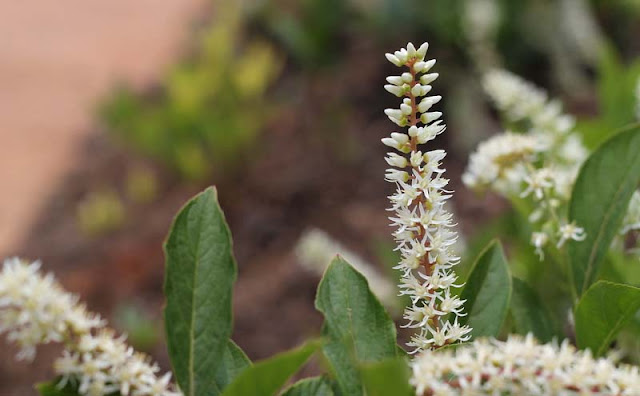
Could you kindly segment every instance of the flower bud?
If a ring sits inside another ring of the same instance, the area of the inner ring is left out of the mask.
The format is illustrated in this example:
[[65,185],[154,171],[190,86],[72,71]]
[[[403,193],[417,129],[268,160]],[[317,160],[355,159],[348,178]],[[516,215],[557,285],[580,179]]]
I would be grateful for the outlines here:
[[387,169],[385,175],[385,180],[389,181],[390,182],[405,182],[409,180],[409,174],[405,171],[403,171],[395,169]]
[[425,74],[420,77],[420,83],[424,85],[428,85],[429,84],[438,78],[439,74],[437,73],[428,73],[430,74]]
[[430,45],[426,42],[425,41],[417,50],[417,55],[421,60],[424,59],[425,56],[429,46]]
[[407,48],[408,58],[415,58],[417,54],[417,52],[415,47],[410,41],[407,45]]
[[406,158],[402,156],[395,153],[387,153],[387,157],[385,157],[386,162],[391,166],[394,166],[400,168],[405,168],[408,164],[408,162]]
[[400,97],[404,95],[404,93],[405,93],[403,88],[395,85],[388,84],[383,87],[389,92],[393,94],[398,97]]
[[438,95],[437,96],[433,96],[424,98],[419,104],[418,107],[418,111],[422,113],[423,113],[429,110],[432,106],[440,101],[442,97]]
[[399,67],[403,65],[403,61],[402,63],[394,54],[386,53],[385,56],[389,62],[393,63],[394,65]]
[[407,52],[405,49],[400,49],[402,50],[396,51],[394,53],[395,57],[398,59],[401,64],[402,65],[406,64],[408,59]]
[[419,84],[417,84],[413,86],[411,90],[411,94],[415,97],[422,96],[422,94],[423,90],[421,85]]
[[420,120],[423,124],[428,124],[438,119],[442,116],[442,112],[426,112],[421,115]]
[[388,76],[387,78],[386,76],[386,81],[390,83],[391,84],[398,86],[402,85],[403,83],[401,76]]
[[406,134],[402,133],[393,132],[392,134],[391,132],[391,138],[395,140],[400,144],[405,144],[409,142],[409,138]]

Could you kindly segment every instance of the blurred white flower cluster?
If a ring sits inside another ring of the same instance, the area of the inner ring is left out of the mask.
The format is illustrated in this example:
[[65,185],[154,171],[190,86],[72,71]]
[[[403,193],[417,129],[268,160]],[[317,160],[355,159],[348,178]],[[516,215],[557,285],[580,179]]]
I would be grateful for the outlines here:
[[538,344],[531,334],[525,338],[518,336],[511,336],[504,342],[493,339],[479,339],[470,344],[460,346],[454,350],[426,351],[412,361],[412,376],[411,381],[418,395],[556,395],[560,396],[595,395],[640,395],[640,375],[636,366],[616,366],[612,360],[603,358],[597,359],[593,358],[589,351],[578,351],[565,340],[561,345],[553,344]]
[[579,225],[568,223],[564,215],[578,171],[588,155],[580,134],[574,130],[575,120],[569,115],[563,113],[560,102],[548,99],[547,93],[515,75],[503,70],[492,70],[485,75],[483,83],[486,91],[502,114],[510,130],[494,136],[482,143],[471,156],[463,181],[466,185],[480,191],[490,189],[513,200],[524,200],[531,209],[529,220],[538,224],[538,230],[532,234],[532,243],[541,258],[546,244],[552,241],[559,248],[569,239],[581,241],[586,237],[584,231]]
[[169,382],[170,374],[157,378],[159,367],[151,362],[149,358],[126,345],[123,337],[117,338],[112,331],[104,328],[105,323],[99,316],[89,313],[76,296],[66,292],[51,274],[41,275],[39,262],[27,263],[18,258],[11,258],[4,261],[0,275],[0,333],[6,333],[8,340],[18,345],[20,350],[16,358],[30,360],[35,359],[37,345],[53,342],[63,343],[65,347],[63,354],[54,364],[55,373],[62,376],[61,387],[70,382],[78,385],[80,395],[102,395],[118,392],[122,395],[155,395],[170,396],[179,395]]
[[[410,42],[407,47],[386,56],[392,64],[409,69],[398,76],[387,77],[386,90],[403,99],[399,109],[386,109],[385,114],[400,127],[408,126],[407,133],[393,132],[390,137],[382,139],[383,144],[398,151],[388,153],[386,161],[392,167],[386,171],[386,180],[395,184],[397,190],[390,198],[394,214],[390,219],[395,230],[393,234],[402,256],[401,262],[395,267],[402,272],[401,293],[410,297],[411,305],[405,310],[404,318],[408,320],[407,327],[420,329],[408,344],[416,352],[470,339],[470,328],[459,324],[458,317],[464,315],[462,308],[464,302],[451,292],[451,287],[456,287],[457,276],[452,268],[461,260],[451,249],[458,236],[452,229],[454,225],[452,215],[445,208],[445,203],[451,196],[451,191],[446,189],[449,180],[443,177],[444,170],[441,163],[446,154],[444,150],[421,151],[418,146],[429,142],[446,129],[439,119],[442,113],[429,111],[433,105],[440,101],[441,96],[426,96],[432,89],[430,84],[438,77],[438,73],[428,73],[435,63],[435,59],[424,61],[429,44],[425,43],[416,49]],[[451,314],[451,320],[445,320]]]
[[369,263],[334,239],[323,231],[315,228],[306,231],[302,236],[296,245],[295,252],[300,262],[304,267],[322,277],[329,264],[336,254],[340,255],[366,278],[372,291],[392,314],[398,310],[398,304],[399,300],[396,294],[395,285],[382,275]]

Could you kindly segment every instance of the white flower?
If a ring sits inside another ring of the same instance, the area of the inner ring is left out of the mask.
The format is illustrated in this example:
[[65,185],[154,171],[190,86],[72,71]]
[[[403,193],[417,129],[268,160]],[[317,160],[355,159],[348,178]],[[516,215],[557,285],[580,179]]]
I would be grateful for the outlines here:
[[532,232],[531,242],[535,248],[535,252],[539,257],[541,261],[544,257],[544,253],[543,248],[547,243],[549,239],[548,235],[543,232]]
[[525,176],[524,180],[528,187],[524,189],[520,195],[521,198],[524,198],[533,193],[534,197],[538,200],[542,200],[544,197],[544,193],[546,189],[550,189],[554,186],[553,179],[553,175],[552,171],[548,168],[542,168],[537,170],[532,174]]
[[[0,275],[0,333],[7,333],[7,339],[17,344],[20,348],[17,359],[34,359],[37,345],[52,342],[64,342],[66,347],[61,357],[54,362],[54,371],[60,378],[59,386],[63,386],[70,382],[77,383],[79,395],[100,396],[117,392],[124,396],[133,395],[177,395],[167,381],[156,378],[157,367],[144,355],[135,352],[125,344],[124,337],[116,337],[113,331],[104,329],[104,321],[94,314],[89,313],[84,306],[78,303],[78,298],[66,292],[50,274],[44,276],[39,272],[40,262],[28,263],[15,257],[4,261]],[[158,383],[164,384],[165,393],[153,393],[144,389],[160,389]]]
[[582,241],[586,238],[586,234],[583,228],[579,227],[574,223],[563,224],[560,228],[559,231],[560,238],[557,244],[558,248],[562,247],[564,243],[568,240]]
[[565,340],[562,344],[538,344],[532,335],[525,337],[511,336],[504,342],[493,339],[480,339],[452,350],[434,351],[427,350],[418,356],[411,363],[412,373],[411,384],[415,387],[417,395],[600,395],[640,395],[640,376],[636,367],[622,365],[617,367],[610,359],[594,359],[588,351],[578,351]]
[[[395,184],[398,191],[389,197],[394,215],[390,217],[401,260],[395,268],[401,271],[400,294],[410,297],[411,305],[405,309],[404,318],[409,322],[403,327],[420,328],[408,344],[416,352],[425,349],[437,348],[449,344],[470,339],[470,327],[458,325],[457,317],[465,315],[462,309],[463,302],[448,289],[461,286],[455,284],[457,277],[451,268],[461,261],[452,248],[458,238],[453,229],[453,217],[444,206],[452,192],[446,189],[449,182],[443,175],[445,170],[441,166],[446,153],[442,150],[421,151],[418,146],[432,140],[446,128],[439,119],[442,113],[429,110],[441,100],[441,96],[429,96],[419,99],[431,91],[431,83],[439,76],[435,73],[425,74],[434,66],[435,60],[424,61],[427,47],[425,43],[417,50],[410,42],[406,48],[386,56],[395,66],[406,66],[410,71],[386,79],[397,88],[389,91],[405,96],[399,109],[389,109],[384,112],[398,125],[408,125],[407,134],[392,133],[390,138],[383,139],[384,144],[397,150],[406,155],[388,154],[386,162],[394,167],[386,171],[385,179]],[[444,318],[451,313],[453,324]]]
[[77,297],[64,291],[51,275],[43,276],[39,273],[40,262],[26,263],[17,258],[11,258],[4,261],[0,275],[0,334],[6,332],[9,340],[17,344],[20,348],[18,359],[32,360],[35,356],[36,346],[43,343],[58,342],[66,340],[70,332],[78,328],[89,330],[102,327],[104,323],[99,317],[88,314],[82,305],[78,304]]

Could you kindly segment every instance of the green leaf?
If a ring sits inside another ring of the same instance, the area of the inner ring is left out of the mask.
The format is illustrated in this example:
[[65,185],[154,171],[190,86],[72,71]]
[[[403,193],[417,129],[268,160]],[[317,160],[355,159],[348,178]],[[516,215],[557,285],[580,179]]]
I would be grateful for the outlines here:
[[623,63],[620,56],[612,46],[604,46],[601,55],[600,61],[598,67],[599,76],[598,81],[598,97],[601,109],[601,117],[610,125],[615,129],[634,121],[635,117],[636,98],[634,90],[636,86],[638,75],[638,63],[627,66]]
[[472,333],[474,338],[486,336],[497,336],[507,315],[512,291],[511,277],[507,262],[501,245],[499,241],[494,240],[485,249],[474,264],[472,268],[460,298],[466,301],[464,305],[467,315],[460,318],[460,322],[473,328]]
[[282,353],[268,359],[258,362],[241,372],[236,378],[222,393],[223,396],[244,396],[248,395],[257,396],[273,396],[286,382],[309,358],[320,346],[319,341],[312,341],[296,349]]
[[215,381],[217,385],[217,389],[221,390],[225,388],[245,369],[251,365],[251,362],[244,352],[233,341],[229,340],[222,356],[221,361],[215,373]]
[[586,291],[577,305],[575,313],[575,325],[577,345],[581,348],[589,348],[595,356],[601,356],[608,350],[611,343],[622,328],[640,308],[640,288],[604,281],[598,281]]
[[323,350],[335,373],[339,387],[345,395],[358,395],[364,393],[357,366],[361,363],[379,361],[397,356],[395,325],[381,304],[369,289],[367,280],[339,256],[332,261],[319,285],[315,306],[325,316],[324,334],[328,337]]
[[511,302],[511,311],[517,333],[524,335],[531,333],[542,342],[549,342],[556,334],[552,320],[550,315],[533,289],[523,281],[515,277],[512,278],[513,286],[513,292]]
[[572,284],[578,297],[597,279],[601,263],[622,221],[632,194],[640,183],[640,127],[633,126],[618,134],[606,142],[589,157],[582,167],[575,183],[569,207],[569,219],[585,230],[587,238],[583,241],[571,241],[567,244],[571,269]]
[[38,392],[41,396],[79,396],[79,393],[77,391],[77,386],[73,386],[68,383],[63,387],[59,388],[58,384],[60,380],[59,378],[52,381],[44,382],[36,384],[35,387]]
[[299,381],[286,390],[281,396],[334,396],[334,393],[328,380],[324,377],[312,377],[314,378],[309,378]]
[[218,368],[224,364],[221,358],[225,352],[232,329],[232,290],[236,275],[236,265],[232,254],[230,233],[217,199],[215,188],[208,188],[185,205],[176,217],[165,245],[166,275],[164,289],[167,302],[164,312],[169,354],[178,384],[186,396],[219,394],[220,390],[216,383]]
[[415,395],[415,392],[409,383],[410,374],[407,360],[402,358],[397,358],[393,359],[388,359],[383,361],[370,364],[366,364],[361,367],[361,373],[367,396],[386,396],[390,395],[399,396],[410,396]]

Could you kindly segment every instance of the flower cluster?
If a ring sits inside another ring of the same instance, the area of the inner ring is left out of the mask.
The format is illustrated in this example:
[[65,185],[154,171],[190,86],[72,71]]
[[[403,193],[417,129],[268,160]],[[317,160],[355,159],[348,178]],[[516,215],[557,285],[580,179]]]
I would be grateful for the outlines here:
[[0,333],[7,333],[7,339],[19,345],[18,359],[34,359],[37,345],[52,342],[65,343],[64,354],[54,364],[55,372],[62,376],[61,387],[70,382],[78,384],[78,392],[82,395],[102,395],[118,392],[122,395],[153,395],[172,396],[179,395],[169,382],[170,373],[158,378],[155,374],[160,370],[149,358],[126,345],[123,337],[116,338],[113,332],[104,328],[105,323],[99,316],[89,313],[76,296],[66,292],[51,274],[41,275],[39,262],[27,263],[17,258],[12,258],[4,261],[0,275]]
[[51,275],[41,276],[39,272],[40,262],[35,262],[28,265],[16,257],[5,260],[0,275],[0,333],[7,333],[8,340],[19,346],[20,350],[17,356],[18,360],[31,360],[35,358],[37,344],[66,341],[70,334],[83,334],[95,329],[100,328],[105,324],[99,317],[88,313],[83,305],[78,303],[78,298],[64,291]]
[[485,89],[507,121],[511,131],[496,135],[481,144],[471,157],[463,178],[465,185],[478,190],[491,189],[511,199],[525,199],[531,209],[529,220],[539,224],[539,229],[532,234],[532,242],[539,256],[543,258],[543,248],[552,240],[559,248],[569,239],[581,241],[585,238],[584,230],[575,224],[570,223],[560,214],[565,212],[578,171],[588,154],[580,136],[574,129],[575,121],[572,117],[562,112],[562,106],[558,101],[550,100],[544,91],[504,70],[492,70],[485,75],[484,82]]
[[416,388],[417,395],[573,395],[640,395],[640,375],[637,367],[627,366],[616,366],[613,361],[604,358],[598,359],[593,358],[589,351],[578,351],[565,340],[561,345],[553,344],[538,344],[530,334],[526,338],[514,336],[503,342],[492,339],[481,339],[455,349],[435,352],[427,351],[413,360],[411,384]]
[[[449,180],[443,177],[444,171],[441,162],[446,154],[444,150],[421,151],[418,146],[429,142],[446,129],[439,119],[442,113],[428,111],[441,100],[441,96],[426,96],[432,89],[430,84],[438,77],[438,73],[428,73],[435,63],[434,59],[425,61],[428,44],[424,43],[417,50],[410,42],[407,47],[386,56],[393,65],[409,68],[400,75],[387,77],[386,91],[403,98],[399,109],[386,109],[385,114],[400,127],[408,126],[407,133],[393,132],[390,137],[382,139],[383,144],[398,151],[388,153],[386,161],[392,167],[386,171],[386,180],[395,184],[397,191],[389,197],[392,205],[390,209],[394,214],[390,219],[395,230],[393,234],[403,258],[395,268],[402,271],[401,294],[410,296],[411,304],[405,311],[404,318],[408,320],[407,327],[421,329],[408,344],[415,352],[470,339],[470,327],[460,325],[458,317],[464,315],[462,308],[463,301],[451,292],[451,287],[456,287],[457,276],[451,268],[461,261],[452,249],[458,235],[454,232],[452,215],[444,207],[451,194],[446,188]],[[445,320],[450,314],[451,320]]]

